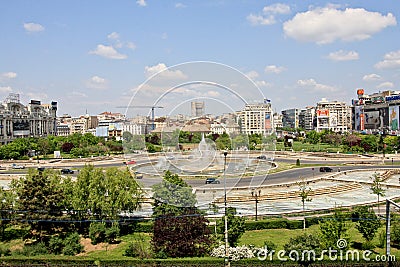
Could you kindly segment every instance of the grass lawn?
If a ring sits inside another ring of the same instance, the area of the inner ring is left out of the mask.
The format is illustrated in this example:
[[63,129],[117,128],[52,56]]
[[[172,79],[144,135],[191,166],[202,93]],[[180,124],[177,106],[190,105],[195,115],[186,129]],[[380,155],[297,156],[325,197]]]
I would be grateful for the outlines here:
[[[304,230],[300,229],[291,230],[285,229],[273,229],[261,230],[249,231],[245,232],[239,241],[239,245],[253,245],[257,247],[262,247],[267,240],[273,243],[277,246],[276,250],[282,250],[285,244],[289,242],[290,238],[292,238],[305,233],[319,234],[319,225],[314,225]],[[350,246],[363,243],[365,241],[362,236],[355,227],[355,223],[349,223],[349,228],[347,234]],[[396,259],[400,259],[400,249],[391,247],[391,254],[396,256]],[[380,231],[385,231],[385,227],[383,225],[378,231],[375,237],[372,241],[375,245],[379,243],[378,236]],[[375,247],[373,250],[374,253],[381,255],[385,255],[385,248],[381,248]],[[353,247],[348,248],[349,249],[353,249]]]

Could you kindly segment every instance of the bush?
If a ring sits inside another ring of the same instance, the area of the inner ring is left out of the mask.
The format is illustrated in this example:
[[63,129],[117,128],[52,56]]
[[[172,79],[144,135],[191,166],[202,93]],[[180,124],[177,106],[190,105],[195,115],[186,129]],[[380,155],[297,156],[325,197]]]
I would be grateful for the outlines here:
[[380,248],[384,248],[386,243],[386,232],[385,230],[381,230],[378,234],[378,239],[379,241],[377,247]]
[[106,229],[105,234],[105,240],[109,243],[114,243],[119,236],[120,232],[120,230],[118,224],[113,224],[111,227]]
[[59,254],[61,254],[64,246],[64,242],[63,242],[62,238],[61,238],[57,236],[52,236],[49,241],[48,248],[50,252],[50,253],[58,255]]
[[94,245],[105,241],[106,237],[106,226],[104,223],[92,222],[89,227],[89,238],[91,239],[91,243]]
[[25,245],[22,249],[14,251],[14,254],[18,255],[29,256],[27,257],[39,255],[44,255],[48,254],[48,250],[43,242],[39,242],[31,245]]
[[274,229],[302,229],[303,227],[303,222],[301,221],[290,221],[286,219],[269,219],[271,220],[253,221],[246,221],[245,226],[246,230],[249,231],[253,230]]
[[83,251],[83,246],[80,242],[80,235],[77,233],[71,233],[64,241],[64,248],[62,249],[62,253],[65,255],[70,255],[72,256],[78,254]]
[[0,247],[0,257],[3,256],[10,256],[11,254],[11,253],[10,249],[3,244],[1,244]]
[[141,259],[146,258],[150,258],[151,256],[147,244],[146,246],[146,241],[143,235],[139,234],[138,236],[135,236],[135,240],[133,242],[129,243],[128,247],[126,248],[123,255],[125,256],[132,257],[137,257]]

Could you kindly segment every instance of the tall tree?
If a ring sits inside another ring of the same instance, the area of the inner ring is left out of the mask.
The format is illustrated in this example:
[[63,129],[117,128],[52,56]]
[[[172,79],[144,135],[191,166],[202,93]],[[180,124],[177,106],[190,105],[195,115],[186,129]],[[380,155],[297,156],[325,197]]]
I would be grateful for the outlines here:
[[207,226],[208,221],[200,211],[195,207],[196,201],[195,195],[192,191],[191,187],[176,174],[166,171],[162,183],[153,186],[153,195],[154,201],[153,212],[154,222],[152,242],[153,249],[158,257],[203,256],[207,252],[211,245],[210,232]]
[[[231,207],[227,207],[227,211],[226,212],[227,216],[228,236],[228,240],[229,246],[233,247],[237,246],[238,242],[240,238],[245,232],[245,219],[244,217],[236,216],[237,212],[236,213],[236,208]],[[217,231],[221,238],[222,240],[224,237],[225,228],[224,225],[224,218],[223,218],[217,222]]]
[[30,227],[30,236],[41,241],[47,241],[51,235],[65,233],[68,225],[58,223],[57,220],[63,216],[65,197],[62,184],[63,182],[61,176],[53,171],[47,170],[43,172],[39,172],[35,170],[29,170],[27,177],[22,177],[11,185],[12,189],[16,192],[17,206],[18,209],[23,211],[21,216],[22,221],[26,221]]
[[324,222],[319,225],[323,243],[324,243],[326,248],[330,247],[333,248],[337,246],[337,241],[340,239],[348,238],[347,237],[346,233],[348,229],[347,219],[345,215],[340,209],[336,208],[333,217],[327,218]]
[[361,233],[364,238],[369,242],[374,238],[376,233],[377,233],[378,229],[381,225],[381,223],[375,213],[367,206],[361,206],[356,208],[353,216],[356,217],[357,224],[356,225],[357,230]]
[[380,197],[386,196],[385,195],[385,191],[386,191],[383,187],[382,183],[383,181],[382,177],[378,173],[374,173],[371,178],[372,180],[372,184],[370,188],[372,194],[378,195],[377,196],[378,214],[380,214],[380,209],[379,205]]

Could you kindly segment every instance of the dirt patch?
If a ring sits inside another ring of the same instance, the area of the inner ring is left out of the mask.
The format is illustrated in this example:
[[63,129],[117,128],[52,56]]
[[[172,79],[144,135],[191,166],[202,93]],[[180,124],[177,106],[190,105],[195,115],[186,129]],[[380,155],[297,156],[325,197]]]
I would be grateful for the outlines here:
[[81,253],[76,256],[82,256],[86,255],[90,252],[95,251],[107,251],[115,249],[118,245],[119,244],[98,243],[100,244],[93,245],[90,238],[81,238],[80,242],[84,247],[84,252]]

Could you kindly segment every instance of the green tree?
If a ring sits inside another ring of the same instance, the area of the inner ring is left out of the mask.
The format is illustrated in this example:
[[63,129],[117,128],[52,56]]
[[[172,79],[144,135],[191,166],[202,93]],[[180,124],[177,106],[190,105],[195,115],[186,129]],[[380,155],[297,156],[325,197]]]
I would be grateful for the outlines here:
[[262,144],[262,135],[260,134],[250,134],[248,138],[249,142],[249,146],[250,150],[256,150],[258,146]]
[[321,248],[321,242],[318,236],[311,234],[305,233],[299,236],[291,238],[288,243],[284,245],[284,250],[291,253],[288,255],[292,261],[296,261],[303,266],[307,266],[314,262],[316,258],[320,257],[322,249]]
[[372,180],[372,184],[370,188],[372,194],[378,195],[377,196],[378,213],[380,214],[380,209],[379,205],[380,197],[381,197],[385,196],[385,192],[386,190],[384,189],[382,184],[383,180],[379,174],[378,173],[374,173],[371,178]]
[[154,251],[157,257],[172,257],[195,256],[204,256],[211,246],[210,232],[207,226],[207,220],[204,216],[195,206],[196,202],[196,198],[190,186],[176,174],[172,174],[170,171],[166,171],[162,182],[153,186],[153,196],[154,200],[153,209],[153,216],[155,220],[153,228],[152,245]]
[[[231,207],[227,207],[227,211],[226,212],[227,216],[228,236],[228,240],[229,246],[233,247],[237,246],[238,242],[240,238],[245,232],[245,219],[244,217],[236,216],[236,208]],[[224,222],[224,218],[223,218],[217,221],[217,232],[219,235],[221,240],[224,240],[225,226]]]
[[90,165],[86,165],[79,173],[74,190],[73,205],[75,210],[87,211],[95,217],[99,219],[112,218],[117,218],[122,211],[131,212],[138,208],[142,197],[142,190],[130,173],[127,169],[121,170],[115,167],[109,168],[105,171],[101,168],[96,168]]
[[375,236],[381,224],[378,218],[374,212],[367,206],[361,206],[356,208],[353,217],[355,217],[357,222],[356,227],[357,229],[362,235],[367,242],[371,242]]
[[332,248],[337,247],[337,242],[338,240],[347,238],[346,232],[349,228],[347,223],[347,219],[345,215],[340,209],[336,208],[333,217],[326,218],[324,222],[319,225],[322,238],[324,244],[326,248],[330,247]]
[[4,190],[3,187],[0,187],[0,211],[1,221],[0,219],[1,239],[5,238],[4,237],[4,232],[5,228],[9,225],[11,221],[14,217],[14,214],[10,211],[14,209],[14,205],[15,201],[16,201],[15,196],[12,191],[8,190]]
[[154,202],[153,209],[153,217],[162,216],[166,214],[174,214],[179,215],[183,208],[194,208],[197,201],[195,195],[192,191],[192,188],[181,178],[176,174],[172,174],[169,170],[164,173],[163,181],[159,184],[156,184],[152,186]]
[[220,135],[216,141],[216,148],[220,150],[231,150],[232,146],[231,140],[230,136],[226,133],[225,132],[221,135]]
[[49,237],[55,234],[65,234],[69,225],[56,222],[63,217],[63,212],[66,207],[62,204],[66,202],[62,184],[63,182],[61,176],[53,171],[49,170],[42,172],[38,172],[35,170],[29,170],[28,175],[11,184],[11,188],[16,194],[17,203],[17,208],[24,211],[21,216],[30,226],[30,236],[41,241],[48,241]]
[[306,134],[306,141],[311,144],[316,144],[320,142],[320,134],[314,130],[310,131],[309,130]]

